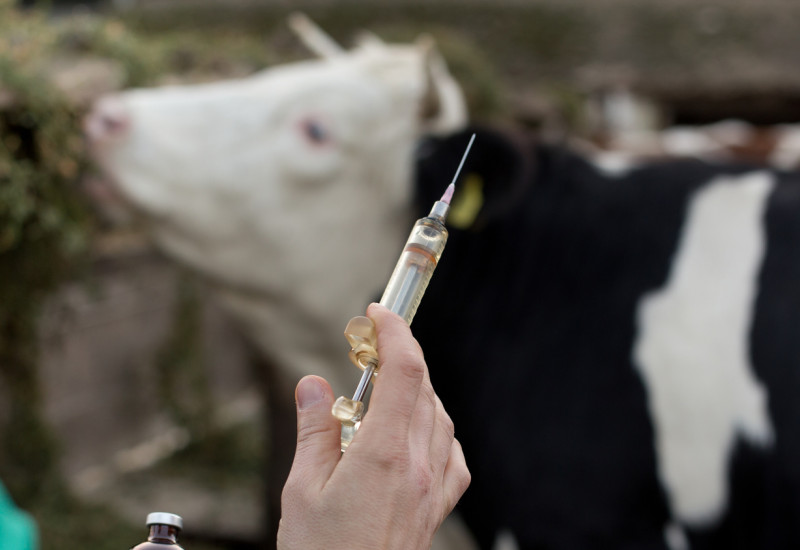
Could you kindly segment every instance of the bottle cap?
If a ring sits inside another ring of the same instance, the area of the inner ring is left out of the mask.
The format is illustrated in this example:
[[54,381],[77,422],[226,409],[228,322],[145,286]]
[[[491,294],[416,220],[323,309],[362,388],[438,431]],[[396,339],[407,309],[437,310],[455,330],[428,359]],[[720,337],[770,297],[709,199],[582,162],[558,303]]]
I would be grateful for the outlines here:
[[172,526],[182,530],[183,528],[183,522],[181,517],[175,514],[159,512],[149,513],[146,520],[146,526],[157,524],[160,525]]

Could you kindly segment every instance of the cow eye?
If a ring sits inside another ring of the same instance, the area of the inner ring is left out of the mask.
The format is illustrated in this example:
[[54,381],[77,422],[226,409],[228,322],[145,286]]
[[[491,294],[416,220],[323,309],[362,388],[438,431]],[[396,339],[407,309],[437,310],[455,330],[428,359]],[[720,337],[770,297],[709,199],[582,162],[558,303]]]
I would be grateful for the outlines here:
[[330,133],[323,123],[318,120],[312,119],[306,119],[301,122],[301,128],[303,136],[310,142],[315,145],[324,145],[330,141]]

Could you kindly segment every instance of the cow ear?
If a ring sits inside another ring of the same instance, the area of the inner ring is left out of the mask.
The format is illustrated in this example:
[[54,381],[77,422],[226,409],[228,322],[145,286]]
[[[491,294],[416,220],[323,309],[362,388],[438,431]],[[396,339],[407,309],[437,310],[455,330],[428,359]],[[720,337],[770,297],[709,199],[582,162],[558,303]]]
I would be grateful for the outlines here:
[[462,91],[449,72],[445,61],[439,52],[432,37],[428,35],[422,35],[416,39],[415,45],[419,51],[422,62],[423,78],[423,86],[419,106],[419,114],[424,134],[441,135],[461,129],[466,125],[467,121],[466,103]]
[[522,204],[522,199],[532,183],[535,160],[533,150],[529,151],[522,139],[501,131],[485,128],[470,128],[445,138],[428,139],[420,148],[416,167],[416,190],[417,202],[421,211],[426,212],[451,180],[471,134],[475,132],[476,138],[458,181],[447,226],[457,230],[482,231],[497,221],[505,218]]

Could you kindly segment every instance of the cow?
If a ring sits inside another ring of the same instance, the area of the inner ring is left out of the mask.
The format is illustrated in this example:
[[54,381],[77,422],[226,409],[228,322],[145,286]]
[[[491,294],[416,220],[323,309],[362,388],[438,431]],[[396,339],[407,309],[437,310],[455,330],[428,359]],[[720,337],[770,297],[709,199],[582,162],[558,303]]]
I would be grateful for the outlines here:
[[545,145],[525,136],[484,129],[467,129],[464,133],[428,142],[416,168],[420,213],[431,202],[470,133],[478,134],[464,171],[482,202],[470,221],[451,228],[449,242],[411,328],[425,351],[434,385],[454,422],[474,479],[459,508],[482,548],[489,548],[501,533],[510,533],[522,549],[756,549],[800,547],[800,441],[796,436],[800,409],[800,344],[795,333],[800,321],[800,174],[754,166],[668,159],[609,174],[604,168],[564,147]]
[[[344,50],[301,13],[290,17],[291,26],[319,58],[272,67],[246,78],[205,84],[130,90],[99,98],[85,120],[85,132],[94,157],[110,180],[95,180],[89,191],[117,218],[123,205],[142,217],[153,242],[169,256],[203,275],[218,302],[232,315],[257,351],[263,373],[270,432],[280,442],[270,444],[270,503],[278,503],[293,451],[293,388],[302,375],[315,373],[327,379],[338,394],[351,394],[360,374],[347,360],[348,345],[342,333],[349,319],[361,313],[388,278],[411,223],[413,155],[419,138],[452,132],[466,125],[466,100],[430,37],[424,34],[412,44],[386,44],[372,34],[364,34],[352,50]],[[278,514],[271,513],[271,527],[276,530]]]
[[[454,201],[450,241],[411,328],[424,349],[434,383],[453,419],[474,479],[459,508],[483,549],[511,539],[522,549],[633,548],[637,549],[782,548],[798,547],[798,450],[790,435],[798,414],[792,396],[797,391],[795,331],[800,275],[796,251],[800,237],[797,175],[754,166],[712,164],[695,159],[637,163],[611,170],[566,148],[533,142],[529,137],[477,127],[477,139]],[[346,321],[380,292],[413,218],[413,204],[428,209],[450,180],[466,141],[464,106],[459,89],[429,45],[387,46],[370,39],[351,52],[343,52],[316,30],[308,41],[325,59],[272,69],[243,81],[159,90],[135,90],[100,100],[86,125],[99,162],[116,178],[118,189],[147,219],[155,241],[171,256],[203,273],[280,376],[270,395],[290,395],[293,380],[310,371],[328,377],[340,394],[352,389],[354,379],[341,333]]]

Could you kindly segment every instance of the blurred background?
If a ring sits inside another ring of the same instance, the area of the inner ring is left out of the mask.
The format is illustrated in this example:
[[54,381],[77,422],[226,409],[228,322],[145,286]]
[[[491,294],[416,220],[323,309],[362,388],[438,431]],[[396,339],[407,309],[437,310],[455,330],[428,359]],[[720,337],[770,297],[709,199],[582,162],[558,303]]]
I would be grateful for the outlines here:
[[[191,549],[258,547],[264,517],[262,476],[267,434],[249,350],[226,316],[207,298],[202,283],[152,250],[135,223],[120,224],[107,212],[101,216],[90,207],[83,191],[97,176],[87,156],[79,122],[93,98],[112,90],[179,82],[201,82],[247,75],[264,68],[310,56],[285,23],[291,11],[302,10],[345,46],[359,30],[368,29],[389,41],[406,41],[430,32],[465,90],[472,118],[535,129],[545,136],[580,140],[594,147],[621,146],[625,132],[657,132],[675,126],[699,126],[735,120],[766,140],[777,126],[800,122],[800,4],[787,0],[657,0],[400,0],[348,1],[146,0],[19,2],[0,0],[0,479],[16,503],[38,521],[42,548],[127,548],[145,539],[144,515],[157,509],[183,514],[188,528],[182,539]],[[765,160],[763,139],[740,151],[750,160]]]

